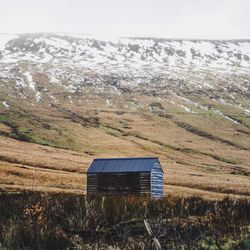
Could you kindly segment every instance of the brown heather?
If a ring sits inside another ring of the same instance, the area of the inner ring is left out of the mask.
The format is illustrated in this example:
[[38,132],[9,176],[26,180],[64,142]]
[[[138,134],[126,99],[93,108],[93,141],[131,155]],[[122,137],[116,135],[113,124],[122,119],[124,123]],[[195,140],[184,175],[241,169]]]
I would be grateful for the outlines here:
[[155,249],[152,239],[147,233],[144,223],[145,218],[149,221],[153,231],[153,236],[157,237],[163,249],[249,249],[250,243],[249,233],[250,219],[250,202],[246,199],[233,200],[226,198],[217,201],[207,200],[197,197],[182,198],[170,195],[161,200],[152,200],[146,197],[88,197],[81,195],[77,195],[38,193],[22,192],[24,193],[1,193],[0,198],[0,249]]

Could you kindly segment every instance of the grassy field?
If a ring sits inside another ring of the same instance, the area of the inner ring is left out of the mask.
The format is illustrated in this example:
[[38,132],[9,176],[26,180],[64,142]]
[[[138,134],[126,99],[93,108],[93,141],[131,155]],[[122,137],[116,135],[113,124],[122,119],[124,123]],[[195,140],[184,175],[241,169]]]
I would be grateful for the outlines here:
[[17,102],[13,108],[0,111],[0,187],[9,189],[56,190],[84,193],[86,178],[85,173],[93,158],[102,157],[147,156],[155,155],[159,156],[165,172],[165,186],[166,192],[194,194],[199,194],[214,197],[220,197],[224,194],[243,195],[249,195],[250,189],[249,183],[250,167],[249,162],[250,154],[249,150],[250,140],[248,135],[249,129],[226,120],[217,115],[181,113],[170,111],[165,115],[157,111],[151,112],[135,112],[124,109],[116,109],[81,107],[62,105],[47,107],[43,105],[33,107],[22,105],[21,109]]
[[[230,195],[235,197],[250,196],[250,153],[249,149],[250,145],[249,128],[245,126],[236,124],[211,111],[203,111],[196,114],[179,112],[163,102],[161,106],[154,104],[155,109],[150,112],[146,110],[136,111],[119,107],[115,108],[106,108],[98,98],[94,103],[97,108],[87,103],[79,106],[63,103],[52,106],[45,104],[30,106],[17,101],[7,110],[0,107],[0,190],[28,190],[58,192],[84,193],[86,189],[86,171],[94,158],[103,157],[158,156],[160,160],[165,173],[164,180],[166,194],[185,195],[200,195],[204,197],[215,199]],[[145,97],[141,102],[154,102],[149,97]],[[169,112],[162,112],[163,108]]]

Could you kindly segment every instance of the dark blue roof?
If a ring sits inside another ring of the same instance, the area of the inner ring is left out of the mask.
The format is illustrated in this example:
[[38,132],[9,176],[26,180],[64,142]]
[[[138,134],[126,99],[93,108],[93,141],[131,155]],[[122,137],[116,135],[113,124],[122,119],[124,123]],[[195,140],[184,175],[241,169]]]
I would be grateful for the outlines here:
[[159,162],[159,161],[158,157],[139,157],[135,158],[112,158],[94,159],[91,165],[88,170],[88,173],[115,173],[120,172],[118,173],[127,172],[150,172],[154,166],[155,162]]

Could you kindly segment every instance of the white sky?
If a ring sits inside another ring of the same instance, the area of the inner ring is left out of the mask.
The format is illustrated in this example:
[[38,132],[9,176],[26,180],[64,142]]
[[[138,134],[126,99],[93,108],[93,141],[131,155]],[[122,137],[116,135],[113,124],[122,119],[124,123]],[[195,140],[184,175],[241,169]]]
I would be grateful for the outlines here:
[[220,39],[231,39],[250,38],[250,0],[0,0],[0,33],[54,32],[60,32],[75,33],[92,34],[108,36],[148,36],[172,38],[197,38]]

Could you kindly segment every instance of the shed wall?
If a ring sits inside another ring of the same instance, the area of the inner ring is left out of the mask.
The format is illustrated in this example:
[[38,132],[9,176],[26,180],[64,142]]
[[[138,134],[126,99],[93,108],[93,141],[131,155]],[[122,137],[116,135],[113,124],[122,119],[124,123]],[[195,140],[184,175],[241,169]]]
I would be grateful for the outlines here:
[[87,177],[87,190],[88,194],[106,194],[127,195],[141,195],[150,194],[151,183],[150,178],[150,172],[142,172],[138,173],[89,173]]
[[153,168],[151,172],[151,196],[154,198],[162,198],[164,193],[163,172],[159,162],[157,161],[156,161]]

